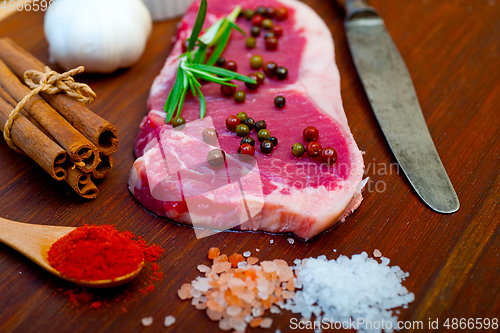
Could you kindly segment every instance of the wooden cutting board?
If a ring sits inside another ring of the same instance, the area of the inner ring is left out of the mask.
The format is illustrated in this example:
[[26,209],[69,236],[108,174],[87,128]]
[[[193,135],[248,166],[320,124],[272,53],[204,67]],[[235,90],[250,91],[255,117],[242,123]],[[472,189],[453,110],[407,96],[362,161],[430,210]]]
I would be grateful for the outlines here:
[[[441,157],[461,201],[461,211],[452,215],[435,214],[422,203],[398,168],[368,103],[350,56],[343,29],[343,13],[332,1],[306,0],[328,23],[336,44],[336,59],[341,75],[344,104],[351,128],[361,150],[365,151],[366,174],[371,179],[359,209],[341,224],[307,242],[296,240],[292,246],[287,240],[291,235],[228,232],[197,241],[192,229],[152,216],[134,201],[127,188],[128,174],[134,160],[132,149],[139,123],[147,111],[146,104],[149,89],[171,49],[171,38],[176,30],[176,20],[155,24],[143,58],[131,68],[108,75],[83,75],[78,80],[89,83],[99,97],[91,108],[117,126],[121,148],[115,156],[116,167],[108,178],[98,184],[102,194],[93,201],[82,200],[63,182],[57,183],[27,157],[16,153],[0,141],[0,216],[22,222],[74,226],[89,224],[115,224],[119,230],[131,230],[166,249],[159,262],[166,278],[156,284],[153,293],[139,293],[145,282],[143,277],[124,288],[100,294],[110,304],[99,310],[91,310],[88,303],[72,307],[61,290],[72,286],[49,274],[6,246],[0,244],[0,332],[153,332],[164,331],[163,318],[171,313],[178,321],[167,331],[184,332],[218,331],[217,325],[185,301],[178,300],[176,289],[197,276],[196,265],[206,262],[209,247],[218,246],[226,253],[250,251],[261,259],[283,258],[290,263],[295,259],[325,254],[329,258],[378,250],[411,275],[404,284],[417,298],[407,309],[400,309],[400,321],[422,320],[427,331],[429,319],[439,319],[440,329],[447,318],[500,318],[500,248],[498,211],[500,207],[500,5],[498,0],[411,1],[373,0],[372,4],[379,10],[411,73],[429,128]],[[19,12],[0,22],[0,36],[8,36],[47,63],[48,59],[47,44],[43,36],[43,13]],[[274,319],[272,331],[288,332],[291,314],[287,312],[282,315],[271,315]],[[147,328],[141,327],[141,317],[154,317],[153,325]],[[113,300],[126,289],[131,295],[129,299],[118,302]]]

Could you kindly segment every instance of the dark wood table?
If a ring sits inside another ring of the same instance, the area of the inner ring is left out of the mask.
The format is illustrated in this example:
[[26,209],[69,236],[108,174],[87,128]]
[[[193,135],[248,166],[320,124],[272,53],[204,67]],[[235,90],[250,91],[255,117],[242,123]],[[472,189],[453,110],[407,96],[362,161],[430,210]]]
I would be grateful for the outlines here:
[[[143,294],[139,292],[146,281],[144,276],[124,288],[98,295],[109,304],[99,310],[90,310],[88,303],[72,307],[62,290],[73,287],[52,276],[7,246],[0,244],[0,332],[152,332],[165,331],[162,320],[171,313],[178,320],[168,331],[185,332],[218,331],[217,325],[209,320],[205,314],[177,297],[177,289],[197,276],[196,264],[206,262],[209,247],[218,246],[226,253],[261,250],[257,256],[262,259],[284,258],[290,263],[295,259],[325,254],[329,258],[378,249],[395,264],[411,274],[404,284],[417,298],[407,309],[401,309],[400,321],[423,320],[427,329],[428,320],[439,319],[440,329],[447,318],[500,318],[500,241],[499,237],[500,175],[500,0],[472,0],[426,1],[373,0],[372,4],[379,10],[411,73],[427,123],[443,162],[461,201],[461,209],[453,215],[443,215],[433,212],[423,204],[401,174],[372,112],[351,59],[343,28],[343,11],[331,1],[306,0],[330,26],[336,45],[336,59],[341,75],[344,104],[349,122],[360,149],[365,151],[366,174],[371,178],[362,206],[345,221],[307,242],[298,240],[292,245],[287,242],[288,235],[229,232],[198,240],[192,229],[151,215],[136,203],[126,187],[133,160],[132,149],[139,123],[146,112],[146,102],[151,83],[160,70],[171,48],[170,40],[176,29],[176,20],[155,24],[143,58],[131,68],[108,75],[88,75],[80,78],[96,91],[98,98],[91,108],[114,124],[119,131],[120,149],[115,156],[116,166],[110,176],[99,184],[101,194],[93,201],[82,200],[63,182],[57,183],[30,159],[9,149],[5,143],[0,143],[0,216],[17,221],[55,225],[114,224],[121,230],[131,230],[166,249],[159,262],[166,278],[156,283],[154,292]],[[43,36],[43,13],[19,12],[0,22],[0,36],[8,36],[47,63],[47,44]],[[291,314],[275,315],[272,328],[287,332]],[[141,327],[141,317],[154,316],[154,324],[147,328]],[[126,289],[131,293],[130,299],[118,302],[113,300]]]

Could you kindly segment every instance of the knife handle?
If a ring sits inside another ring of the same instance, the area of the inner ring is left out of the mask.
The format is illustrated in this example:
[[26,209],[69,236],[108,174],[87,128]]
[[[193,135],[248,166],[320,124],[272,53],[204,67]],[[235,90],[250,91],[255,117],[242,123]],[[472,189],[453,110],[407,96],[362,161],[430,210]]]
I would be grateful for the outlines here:
[[346,15],[346,21],[354,18],[363,17],[363,18],[368,17],[379,17],[378,13],[373,7],[369,6],[367,0],[336,0],[345,9]]

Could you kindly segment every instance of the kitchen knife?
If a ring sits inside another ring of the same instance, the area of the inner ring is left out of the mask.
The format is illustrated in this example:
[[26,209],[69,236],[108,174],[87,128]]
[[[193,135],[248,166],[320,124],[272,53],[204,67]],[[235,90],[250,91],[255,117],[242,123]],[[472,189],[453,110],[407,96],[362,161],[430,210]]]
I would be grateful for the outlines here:
[[366,0],[344,0],[343,4],[346,12],[345,27],[348,43],[357,71],[374,112],[387,141],[401,168],[417,193],[428,206],[439,213],[455,213],[459,208],[459,201],[440,159],[429,132],[408,70],[397,48],[389,34],[382,19],[374,8],[367,5]]

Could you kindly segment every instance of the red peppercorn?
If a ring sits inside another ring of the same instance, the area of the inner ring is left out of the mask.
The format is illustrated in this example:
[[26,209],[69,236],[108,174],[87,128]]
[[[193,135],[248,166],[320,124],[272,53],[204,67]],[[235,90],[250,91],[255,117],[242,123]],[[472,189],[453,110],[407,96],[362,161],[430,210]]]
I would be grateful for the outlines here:
[[277,67],[276,63],[272,62],[267,62],[263,67],[264,72],[266,75],[266,76],[270,77],[270,78],[275,76],[276,71]]
[[227,97],[232,97],[236,91],[236,87],[231,86],[221,85],[220,89],[222,96]]
[[252,21],[252,25],[255,26],[259,26],[259,28],[262,24],[263,19],[262,15],[258,14],[257,13],[254,17],[253,15]]
[[247,143],[246,143],[242,145],[238,148],[238,154],[241,154],[253,156],[255,152],[255,147]]
[[276,13],[276,11],[274,7],[268,7],[266,10],[266,16],[270,18],[274,18]]
[[245,84],[247,88],[253,91],[257,89],[258,89],[259,85],[259,79],[257,75],[253,74],[249,74],[248,77],[256,81],[257,82],[256,84],[248,83],[246,82]]
[[210,145],[214,145],[217,143],[218,135],[215,129],[211,128],[208,128],[203,130],[202,135],[204,142]]
[[322,147],[320,143],[318,142],[309,142],[306,147],[306,151],[309,156],[312,157],[318,157],[320,154],[322,150]]
[[274,26],[273,26],[272,30],[271,30],[274,34],[276,38],[277,38],[281,37],[283,33],[283,29],[280,26],[276,25]]
[[224,69],[230,70],[236,72],[237,70],[237,66],[236,62],[235,62],[231,60],[229,61],[227,61],[224,67],[226,68]]
[[270,37],[265,40],[265,45],[267,50],[272,50],[270,51],[276,50],[278,46],[278,42],[277,38],[274,37]]
[[240,120],[237,116],[233,115],[230,115],[226,120],[226,126],[228,130],[233,132],[236,130],[237,124],[238,126],[241,122]]
[[303,132],[303,137],[306,142],[311,142],[318,141],[319,137],[319,133],[318,129],[312,126],[309,126],[305,128]]
[[335,165],[335,164],[337,160],[337,153],[335,149],[331,147],[326,147],[321,150],[320,157],[319,157],[321,162],[326,164],[329,166]]
[[288,10],[284,7],[279,7],[276,11],[276,12],[275,16],[278,21],[280,21],[284,20],[288,18]]

